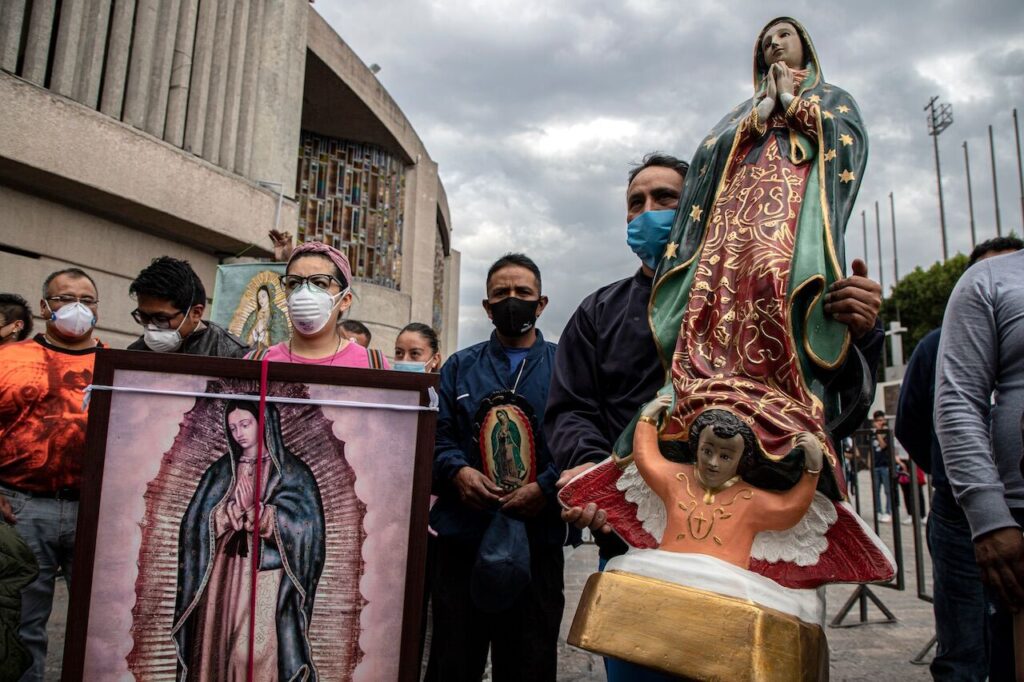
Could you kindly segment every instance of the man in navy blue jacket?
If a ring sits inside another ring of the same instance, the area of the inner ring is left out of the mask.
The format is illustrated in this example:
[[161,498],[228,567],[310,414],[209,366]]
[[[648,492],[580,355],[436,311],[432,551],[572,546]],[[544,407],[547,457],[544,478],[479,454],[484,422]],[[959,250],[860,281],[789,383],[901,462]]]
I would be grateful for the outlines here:
[[[462,350],[450,357],[441,370],[440,400],[434,461],[434,486],[439,499],[431,511],[431,526],[438,533],[433,581],[433,627],[428,678],[447,681],[481,680],[489,646],[495,680],[556,680],[557,638],[563,610],[563,547],[567,530],[555,498],[556,470],[542,428],[556,348],[534,326],[548,301],[541,293],[541,273],[532,260],[521,254],[507,254],[493,264],[488,273],[483,307],[496,327],[489,340]],[[496,549],[499,559],[504,551],[506,566],[494,559]]]

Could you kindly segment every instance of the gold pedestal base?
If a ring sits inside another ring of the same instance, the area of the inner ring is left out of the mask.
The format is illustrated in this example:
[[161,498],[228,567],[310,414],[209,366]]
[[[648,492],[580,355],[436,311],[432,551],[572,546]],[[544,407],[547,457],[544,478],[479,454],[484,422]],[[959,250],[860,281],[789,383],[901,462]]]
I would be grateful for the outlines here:
[[570,644],[600,654],[627,661],[691,680],[754,681],[828,680],[828,649],[825,634],[819,626],[806,624],[795,617],[742,600],[643,576],[615,571],[590,575],[581,598],[568,638]]

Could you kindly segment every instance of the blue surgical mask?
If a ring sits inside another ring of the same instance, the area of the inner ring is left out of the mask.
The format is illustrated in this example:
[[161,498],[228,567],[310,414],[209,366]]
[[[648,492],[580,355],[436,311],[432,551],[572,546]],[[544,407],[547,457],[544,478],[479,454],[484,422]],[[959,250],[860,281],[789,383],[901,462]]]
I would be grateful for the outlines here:
[[396,361],[392,364],[392,368],[397,371],[403,371],[419,373],[426,373],[426,363],[422,362],[402,361]]
[[642,262],[650,268],[655,269],[666,247],[676,211],[672,209],[647,211],[641,214],[627,224],[627,243],[633,251],[641,258]]

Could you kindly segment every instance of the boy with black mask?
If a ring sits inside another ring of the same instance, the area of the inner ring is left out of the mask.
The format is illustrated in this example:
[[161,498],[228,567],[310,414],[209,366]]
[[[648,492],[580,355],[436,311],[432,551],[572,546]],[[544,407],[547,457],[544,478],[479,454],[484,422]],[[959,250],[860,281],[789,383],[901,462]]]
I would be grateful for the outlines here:
[[548,301],[541,293],[541,275],[534,261],[521,254],[508,254],[490,266],[483,306],[496,328],[489,340],[459,351],[446,362],[441,371],[439,414],[434,459],[434,486],[439,499],[431,511],[431,527],[437,531],[437,556],[433,578],[433,628],[428,680],[480,680],[490,647],[495,678],[556,680],[557,640],[564,603],[562,546],[568,529],[560,517],[554,491],[557,474],[541,429],[556,349],[535,326]]

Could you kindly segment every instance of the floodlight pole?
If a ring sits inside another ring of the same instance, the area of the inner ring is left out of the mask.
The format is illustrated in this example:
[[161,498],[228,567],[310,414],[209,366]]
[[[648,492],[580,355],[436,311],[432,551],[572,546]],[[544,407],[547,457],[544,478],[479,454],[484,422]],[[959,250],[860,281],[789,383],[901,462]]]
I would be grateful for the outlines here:
[[876,223],[876,232],[877,246],[879,265],[879,281],[883,298],[885,297],[884,276],[884,271],[882,257],[882,251],[880,231],[879,206],[877,199],[874,204]]
[[869,258],[869,249],[868,242],[865,210],[861,210],[862,218],[862,229],[864,252],[864,258],[865,266],[869,268],[870,259]]
[[933,137],[934,151],[936,165],[938,194],[939,200],[943,261],[948,260],[947,234],[941,176],[941,169],[939,152],[937,140],[939,135],[953,123],[951,104],[943,104],[936,108],[937,96],[933,96],[924,110],[929,112],[928,122],[929,134]]
[[898,254],[897,237],[895,222],[894,199],[893,192],[889,192],[889,196],[891,225],[894,256],[894,266],[895,284],[899,284]]
[[998,190],[996,166],[994,154],[993,127],[989,124],[988,129],[990,148],[990,155],[994,197],[995,221],[996,223],[997,237],[1002,237]]
[[1021,148],[1017,109],[1015,107],[1012,114],[1014,125],[1018,171],[1019,186],[1022,216],[1022,228],[1024,228],[1024,168],[1022,165]]
[[974,215],[973,200],[969,161],[968,144],[966,140],[963,143],[965,167],[966,172],[967,190],[969,209],[970,226],[971,236],[971,244],[972,250],[976,245],[976,227]]

